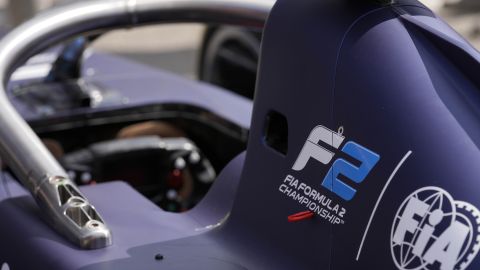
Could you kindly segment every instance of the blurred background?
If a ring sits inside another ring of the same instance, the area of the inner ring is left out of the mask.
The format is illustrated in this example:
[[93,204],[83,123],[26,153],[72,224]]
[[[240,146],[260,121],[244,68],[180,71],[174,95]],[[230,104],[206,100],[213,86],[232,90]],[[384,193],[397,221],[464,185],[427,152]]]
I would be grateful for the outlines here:
[[[146,64],[165,69],[190,78],[198,79],[198,71],[201,60],[198,58],[208,29],[205,25],[187,24],[144,27],[132,30],[122,30],[109,33],[95,42],[94,47],[99,50],[115,53]],[[478,50],[480,46],[480,0],[423,0],[422,2],[434,10],[474,45]],[[64,5],[76,1],[70,0],[0,0],[0,19],[1,31],[6,32],[27,19],[44,10],[60,5]],[[240,61],[244,68],[252,68],[252,64],[256,63],[255,55],[235,61]],[[248,51],[248,48],[235,48],[236,52],[240,50]],[[246,56],[259,52],[245,52]],[[245,43],[250,43],[247,36]],[[228,53],[223,56],[228,58]]]

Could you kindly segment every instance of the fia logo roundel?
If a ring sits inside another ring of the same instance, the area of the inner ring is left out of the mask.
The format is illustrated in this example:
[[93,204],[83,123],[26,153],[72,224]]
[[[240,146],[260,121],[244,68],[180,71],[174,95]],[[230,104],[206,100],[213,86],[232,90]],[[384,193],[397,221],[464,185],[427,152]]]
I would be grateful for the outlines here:
[[416,191],[406,198],[396,213],[391,232],[391,251],[395,265],[401,270],[465,270],[476,256],[480,248],[480,213],[478,209],[469,203],[460,201],[455,201],[449,193],[439,187],[426,187]]

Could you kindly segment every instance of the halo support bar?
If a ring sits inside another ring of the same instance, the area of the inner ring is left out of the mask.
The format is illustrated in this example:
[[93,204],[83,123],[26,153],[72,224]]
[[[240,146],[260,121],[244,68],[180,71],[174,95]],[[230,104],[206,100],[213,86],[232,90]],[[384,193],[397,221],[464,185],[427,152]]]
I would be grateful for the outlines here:
[[197,22],[230,24],[251,27],[262,27],[274,2],[270,0],[257,1],[253,0],[110,0],[102,1],[82,2],[56,9],[40,15],[21,25],[1,40],[0,47],[0,108],[0,155],[35,198],[40,207],[55,230],[81,247],[87,249],[102,248],[112,244],[112,236],[108,227],[94,207],[69,178],[65,171],[45,147],[33,131],[10,103],[6,94],[7,85],[12,72],[29,58],[41,51],[66,39],[96,31],[106,31],[117,28],[133,27],[137,25],[172,22]]

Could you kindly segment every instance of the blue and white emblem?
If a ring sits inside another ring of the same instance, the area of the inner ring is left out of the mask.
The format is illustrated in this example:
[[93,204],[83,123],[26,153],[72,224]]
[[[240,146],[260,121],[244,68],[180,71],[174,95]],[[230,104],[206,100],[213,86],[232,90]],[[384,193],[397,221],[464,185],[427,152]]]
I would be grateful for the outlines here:
[[391,250],[394,261],[399,270],[465,270],[476,256],[480,248],[480,213],[478,209],[469,203],[461,201],[455,201],[449,193],[439,187],[425,187],[414,192],[402,203],[394,219],[391,234]]

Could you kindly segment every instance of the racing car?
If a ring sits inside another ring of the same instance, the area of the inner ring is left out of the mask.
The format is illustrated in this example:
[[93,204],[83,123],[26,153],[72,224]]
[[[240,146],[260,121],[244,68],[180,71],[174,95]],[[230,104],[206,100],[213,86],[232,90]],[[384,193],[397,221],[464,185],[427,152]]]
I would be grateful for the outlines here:
[[[452,270],[478,269],[480,242],[479,152],[480,136],[479,52],[432,11],[415,0],[261,0],[108,0],[76,3],[47,12],[28,21],[3,37],[0,42],[0,153],[2,164],[0,192],[0,269],[347,269]],[[109,30],[173,22],[195,22],[243,27],[262,32],[253,102],[238,93],[200,82],[190,80],[115,56],[90,50],[89,45]]]

